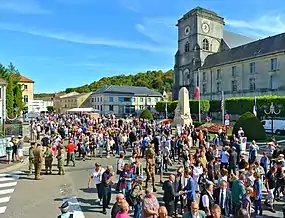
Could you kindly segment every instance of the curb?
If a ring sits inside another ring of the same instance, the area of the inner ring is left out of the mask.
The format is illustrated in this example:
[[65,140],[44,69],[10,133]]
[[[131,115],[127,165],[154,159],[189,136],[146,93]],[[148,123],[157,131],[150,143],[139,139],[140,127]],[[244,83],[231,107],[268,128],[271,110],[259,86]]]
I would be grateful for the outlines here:
[[23,163],[19,163],[13,164],[2,169],[0,169],[0,173],[4,173],[17,170],[18,169],[26,165],[27,165],[28,161],[28,157],[25,157]]

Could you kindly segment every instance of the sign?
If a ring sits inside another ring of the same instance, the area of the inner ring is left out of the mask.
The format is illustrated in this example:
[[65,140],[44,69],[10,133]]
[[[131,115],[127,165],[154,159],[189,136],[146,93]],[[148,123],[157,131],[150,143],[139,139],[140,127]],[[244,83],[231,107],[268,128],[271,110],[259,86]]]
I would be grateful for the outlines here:
[[228,114],[225,115],[225,120],[230,120],[230,115]]
[[230,121],[229,120],[225,120],[225,125],[228,126],[230,125]]

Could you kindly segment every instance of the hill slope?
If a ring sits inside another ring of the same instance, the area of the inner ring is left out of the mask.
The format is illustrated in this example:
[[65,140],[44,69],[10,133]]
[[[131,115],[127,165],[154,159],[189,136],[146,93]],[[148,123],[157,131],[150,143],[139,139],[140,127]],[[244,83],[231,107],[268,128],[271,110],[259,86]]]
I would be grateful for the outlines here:
[[81,93],[86,92],[95,91],[100,88],[106,85],[120,85],[139,86],[143,86],[156,90],[164,90],[168,92],[171,91],[173,82],[173,70],[170,70],[165,72],[161,71],[148,71],[144,73],[140,73],[133,75],[121,75],[110,77],[104,77],[99,80],[92,83],[88,85],[86,83],[86,85],[74,88],[67,88],[65,91],[68,93],[74,91]]

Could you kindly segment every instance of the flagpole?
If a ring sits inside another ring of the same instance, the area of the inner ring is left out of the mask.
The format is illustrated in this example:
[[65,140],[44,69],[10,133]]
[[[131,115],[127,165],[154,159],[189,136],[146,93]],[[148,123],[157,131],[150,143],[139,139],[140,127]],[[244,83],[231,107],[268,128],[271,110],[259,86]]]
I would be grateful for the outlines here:
[[221,92],[222,94],[221,98],[222,97],[221,101],[223,102],[221,102],[223,106],[222,109],[222,124],[225,124],[225,111],[224,98],[224,91]]
[[199,97],[198,102],[198,106],[199,114],[198,112],[199,118],[199,122],[201,122],[201,107],[200,96],[201,98],[200,91],[201,93],[200,86],[200,70],[198,67],[198,87],[199,91],[198,95]]

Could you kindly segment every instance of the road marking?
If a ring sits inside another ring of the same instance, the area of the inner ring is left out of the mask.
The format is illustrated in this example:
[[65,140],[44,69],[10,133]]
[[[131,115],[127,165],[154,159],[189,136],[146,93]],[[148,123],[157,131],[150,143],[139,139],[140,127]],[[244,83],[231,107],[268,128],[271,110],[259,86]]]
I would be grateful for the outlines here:
[[6,183],[0,184],[0,188],[9,187],[16,186],[17,184],[17,182],[9,182],[11,183]]
[[0,190],[0,195],[10,194],[14,192],[15,189],[3,189],[5,190]]
[[78,201],[76,197],[72,198],[66,199],[63,199],[63,202],[68,202],[70,211],[73,212],[74,216],[73,214],[74,218],[85,218],[84,213],[82,211]]
[[13,181],[16,179],[12,177],[2,177],[4,178],[0,178],[0,182]]
[[0,203],[6,203],[10,201],[10,197],[4,197],[0,198]]
[[6,213],[5,212],[7,208],[7,206],[4,206],[0,207],[0,214]]

